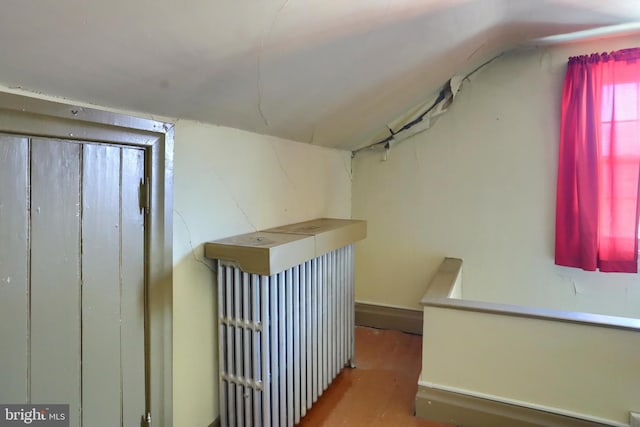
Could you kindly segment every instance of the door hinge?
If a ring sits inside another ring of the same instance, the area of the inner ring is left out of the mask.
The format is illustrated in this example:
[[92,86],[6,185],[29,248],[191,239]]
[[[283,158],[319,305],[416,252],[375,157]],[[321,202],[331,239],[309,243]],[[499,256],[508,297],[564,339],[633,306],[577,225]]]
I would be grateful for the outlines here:
[[139,206],[140,212],[145,214],[149,212],[150,206],[150,193],[149,178],[145,179],[140,179],[139,188]]
[[151,427],[151,413],[149,412],[147,412],[146,417],[146,427]]

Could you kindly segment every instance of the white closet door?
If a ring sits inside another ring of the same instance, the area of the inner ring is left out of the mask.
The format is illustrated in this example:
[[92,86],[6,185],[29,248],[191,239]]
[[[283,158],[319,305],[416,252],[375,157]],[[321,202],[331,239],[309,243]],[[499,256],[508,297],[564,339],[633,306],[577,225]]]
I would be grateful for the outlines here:
[[0,356],[0,366],[7,367],[0,379],[0,403],[61,403],[70,405],[70,425],[90,427],[137,426],[145,412],[145,231],[144,216],[139,207],[139,186],[144,177],[144,151],[136,148],[38,138],[0,136],[0,289],[0,340],[4,343]]

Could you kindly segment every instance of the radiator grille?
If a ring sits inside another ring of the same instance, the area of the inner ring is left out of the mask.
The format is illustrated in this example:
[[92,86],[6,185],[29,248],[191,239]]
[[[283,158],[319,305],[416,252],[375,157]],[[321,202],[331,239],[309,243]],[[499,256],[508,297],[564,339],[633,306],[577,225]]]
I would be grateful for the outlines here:
[[348,245],[273,275],[267,276],[247,273],[224,261],[218,261],[220,419],[222,427],[270,427],[295,426],[342,369],[352,363],[354,355],[354,245]]

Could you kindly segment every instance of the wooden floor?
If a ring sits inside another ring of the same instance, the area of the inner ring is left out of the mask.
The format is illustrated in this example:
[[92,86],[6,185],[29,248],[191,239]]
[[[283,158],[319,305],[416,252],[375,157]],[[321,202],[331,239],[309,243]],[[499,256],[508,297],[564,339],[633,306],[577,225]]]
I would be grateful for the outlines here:
[[413,416],[414,402],[421,365],[421,337],[399,332],[357,327],[355,337],[356,368],[343,370],[303,419],[299,425],[305,427],[329,426],[372,427],[451,427],[444,424],[418,419]]

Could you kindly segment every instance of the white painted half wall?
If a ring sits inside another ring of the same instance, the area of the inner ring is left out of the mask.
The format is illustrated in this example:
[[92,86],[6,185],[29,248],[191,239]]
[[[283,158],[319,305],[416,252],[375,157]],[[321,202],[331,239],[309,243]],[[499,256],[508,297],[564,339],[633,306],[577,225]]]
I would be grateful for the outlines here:
[[463,298],[640,318],[640,276],[636,274],[607,274],[554,266],[555,201],[561,90],[568,56],[640,46],[640,36],[630,38],[519,50],[501,57],[464,82],[461,91],[449,111],[438,120],[432,128],[392,148],[385,162],[377,152],[359,153],[354,160],[353,216],[368,219],[368,238],[359,245],[356,256],[356,296],[359,301],[415,308],[426,289],[426,285],[445,255],[464,259]]
[[351,153],[307,145],[233,129],[179,120],[175,129],[174,232],[174,327],[174,395],[174,426],[205,427],[218,416],[217,373],[217,355],[216,288],[210,262],[203,258],[203,243],[225,237],[320,217],[351,218]]
[[[423,358],[420,385],[485,399],[591,421],[605,425],[628,426],[629,412],[640,406],[640,362],[638,356],[640,345],[640,335],[637,330],[627,330],[592,324],[584,324],[540,318],[533,318],[439,307],[424,307],[423,353],[428,356]],[[525,425],[580,425],[576,424],[549,424],[525,423]]]

